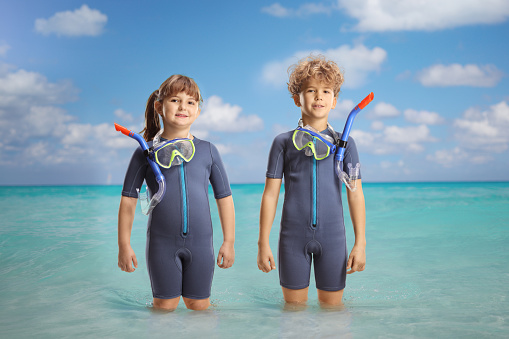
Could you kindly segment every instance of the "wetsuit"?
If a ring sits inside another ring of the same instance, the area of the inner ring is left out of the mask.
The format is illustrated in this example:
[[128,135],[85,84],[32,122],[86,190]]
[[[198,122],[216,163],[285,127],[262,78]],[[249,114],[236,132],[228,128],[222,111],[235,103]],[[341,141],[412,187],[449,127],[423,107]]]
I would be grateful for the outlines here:
[[[146,254],[147,265],[154,298],[169,299],[181,296],[194,299],[204,299],[210,296],[215,260],[212,237],[213,233],[208,196],[209,180],[212,185],[215,199],[220,199],[231,195],[230,185],[222,162],[216,147],[207,141],[194,138],[195,152],[193,159],[189,162],[166,169],[160,168],[165,177],[167,188],[163,199],[154,209],[148,219]],[[122,192],[123,196],[139,198],[135,188],[140,188],[145,180],[151,192],[156,192],[159,186],[142,150],[138,148],[133,155],[126,174]]]
[[[270,152],[266,177],[280,179],[284,177],[285,193],[282,215],[278,251],[279,276],[281,286],[291,289],[300,289],[309,287],[311,264],[314,260],[316,288],[327,291],[337,291],[345,288],[347,253],[340,181],[334,171],[334,156],[331,155],[322,160],[317,160],[312,156],[306,156],[304,150],[298,151],[292,141],[293,130],[279,135],[274,139]],[[351,162],[353,166],[359,162],[358,155],[354,140],[350,137],[345,151],[344,170],[348,173],[347,164]],[[333,136],[328,129],[320,133]]]

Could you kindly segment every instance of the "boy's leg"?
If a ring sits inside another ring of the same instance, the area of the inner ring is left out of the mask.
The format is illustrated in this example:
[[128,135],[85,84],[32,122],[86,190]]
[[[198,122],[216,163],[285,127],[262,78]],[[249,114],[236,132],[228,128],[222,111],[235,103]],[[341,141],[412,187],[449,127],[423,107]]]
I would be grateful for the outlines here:
[[283,287],[282,286],[283,295],[286,303],[297,304],[303,304],[307,302],[308,296],[308,287],[301,289],[291,289]]
[[165,299],[153,298],[153,306],[155,309],[169,311],[173,311],[177,308],[180,298],[181,297],[177,297],[175,298],[169,299]]
[[343,305],[342,301],[343,293],[344,290],[334,291],[326,291],[318,289],[317,288],[318,299],[322,307],[341,306]]
[[192,299],[184,297],[183,298],[183,299],[187,308],[191,310],[197,310],[195,311],[203,310],[207,309],[210,305],[210,298],[202,299]]

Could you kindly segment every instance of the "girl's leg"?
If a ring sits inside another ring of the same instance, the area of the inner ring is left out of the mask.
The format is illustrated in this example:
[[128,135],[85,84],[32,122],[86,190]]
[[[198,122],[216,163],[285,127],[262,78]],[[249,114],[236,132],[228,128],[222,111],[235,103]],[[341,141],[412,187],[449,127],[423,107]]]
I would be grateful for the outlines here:
[[317,288],[318,299],[320,303],[321,306],[326,308],[331,307],[343,306],[342,300],[344,290],[334,291],[326,291],[318,289]]
[[177,298],[169,299],[165,299],[153,298],[153,305],[154,309],[162,310],[167,311],[173,311],[177,308],[180,298],[181,297],[175,297]]
[[183,299],[187,308],[191,310],[195,310],[197,311],[202,310],[206,310],[210,305],[210,298],[204,299],[192,299],[184,297],[183,298]]

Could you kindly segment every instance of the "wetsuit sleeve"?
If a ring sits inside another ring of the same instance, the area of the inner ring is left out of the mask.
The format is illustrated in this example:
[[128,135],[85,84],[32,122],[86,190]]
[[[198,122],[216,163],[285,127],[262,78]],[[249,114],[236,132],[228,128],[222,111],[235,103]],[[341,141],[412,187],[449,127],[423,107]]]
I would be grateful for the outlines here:
[[[359,157],[355,141],[354,140],[351,136],[349,136],[347,144],[345,151],[343,163],[343,170],[345,173],[349,173],[348,164],[350,163],[354,168],[357,163],[360,163]],[[359,171],[358,179],[362,179],[361,172],[362,167]]]
[[279,179],[283,179],[284,161],[285,142],[284,134],[279,134],[274,140],[270,149],[267,169],[266,176],[268,178]]
[[224,165],[217,149],[213,144],[210,144],[210,149],[212,160],[211,170],[209,179],[213,190],[215,199],[220,199],[232,195],[230,186],[229,182]]
[[148,164],[140,146],[134,152],[131,158],[125,177],[122,192],[122,196],[138,198],[137,188],[140,189],[144,181],[147,168]]

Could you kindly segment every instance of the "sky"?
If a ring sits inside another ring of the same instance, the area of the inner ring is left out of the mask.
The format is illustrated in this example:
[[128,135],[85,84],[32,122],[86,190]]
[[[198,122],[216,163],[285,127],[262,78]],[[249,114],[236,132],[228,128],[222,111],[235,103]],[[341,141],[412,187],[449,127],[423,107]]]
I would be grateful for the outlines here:
[[419,0],[255,1],[55,1],[0,1],[0,185],[120,185],[137,142],[115,131],[114,121],[138,132],[143,128],[145,104],[151,92],[172,74],[183,74],[196,79],[204,98],[201,114],[191,128],[191,134],[214,143],[218,147],[232,183],[264,183],[269,148],[275,135],[296,128],[300,113],[287,90],[288,67],[310,54],[323,54],[341,67],[345,77],[336,108],[330,112],[329,121],[336,131],[342,131],[348,112],[372,91],[375,99],[356,117],[351,133],[360,154],[363,182],[448,181],[509,181],[509,2],[505,0]]

